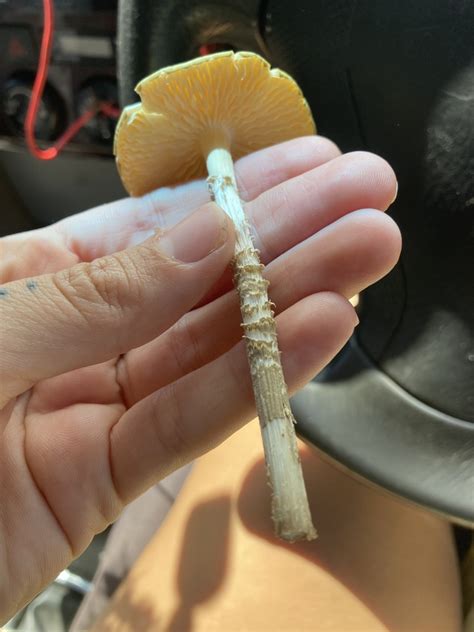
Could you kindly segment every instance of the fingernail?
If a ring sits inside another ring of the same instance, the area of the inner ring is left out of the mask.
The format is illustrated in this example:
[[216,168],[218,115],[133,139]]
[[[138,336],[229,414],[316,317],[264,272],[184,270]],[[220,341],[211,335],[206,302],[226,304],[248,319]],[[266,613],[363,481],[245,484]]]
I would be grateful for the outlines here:
[[223,211],[214,203],[209,203],[199,209],[164,234],[159,241],[160,249],[166,256],[185,263],[193,263],[201,260],[222,246],[227,239],[228,234],[226,217]]

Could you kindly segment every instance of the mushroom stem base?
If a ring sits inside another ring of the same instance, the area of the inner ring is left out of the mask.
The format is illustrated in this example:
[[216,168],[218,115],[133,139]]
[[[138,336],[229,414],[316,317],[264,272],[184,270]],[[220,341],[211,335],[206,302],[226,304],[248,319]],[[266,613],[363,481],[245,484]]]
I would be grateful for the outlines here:
[[262,275],[263,267],[252,241],[250,229],[236,186],[232,158],[226,149],[215,149],[208,154],[207,162],[209,175],[208,182],[213,199],[232,219],[236,228],[236,244],[234,262],[234,282],[239,295],[245,341],[257,411],[262,435],[268,478],[272,491],[272,516],[276,534],[281,538],[291,542],[303,539],[312,540],[317,536],[312,522],[297,445],[293,417],[283,373],[277,340],[275,319],[268,296],[268,282]]

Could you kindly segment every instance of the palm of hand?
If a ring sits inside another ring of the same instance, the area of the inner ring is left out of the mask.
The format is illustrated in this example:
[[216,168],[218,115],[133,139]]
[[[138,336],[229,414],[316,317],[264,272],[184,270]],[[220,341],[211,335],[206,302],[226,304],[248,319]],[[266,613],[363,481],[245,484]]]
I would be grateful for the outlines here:
[[[3,430],[3,439],[0,445],[0,469],[5,470],[0,477],[8,486],[8,494],[2,493],[3,513],[14,517],[9,537],[0,549],[0,565],[5,569],[11,586],[26,586],[26,595],[15,593],[14,598],[20,605],[53,577],[87,546],[93,535],[104,529],[118,514],[120,503],[114,494],[110,476],[109,449],[108,441],[110,430],[125,410],[116,379],[117,358],[94,367],[74,370],[66,374],[41,381],[0,411],[0,423]],[[41,244],[32,242],[27,258],[14,268],[17,277],[30,277],[42,272],[34,262],[41,261],[49,271],[64,269],[77,263],[77,259],[68,249],[52,248],[46,261],[40,251],[47,243]],[[28,573],[34,574],[35,584],[33,589],[23,580]],[[11,601],[8,593],[4,600]]]

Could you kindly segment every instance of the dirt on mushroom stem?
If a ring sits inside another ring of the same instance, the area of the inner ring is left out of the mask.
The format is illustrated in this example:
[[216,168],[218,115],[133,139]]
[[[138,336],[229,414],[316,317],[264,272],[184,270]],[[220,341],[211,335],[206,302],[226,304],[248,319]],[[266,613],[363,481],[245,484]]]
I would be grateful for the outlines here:
[[250,229],[236,185],[233,162],[230,152],[227,148],[216,146],[207,152],[208,183],[213,200],[233,219],[236,230],[236,243],[233,264],[235,285],[239,295],[245,340],[253,388],[263,441],[268,478],[272,491],[272,517],[276,533],[280,538],[292,542],[303,539],[312,540],[318,536],[312,522],[295,435],[294,422],[282,368],[272,305],[268,297],[268,281],[262,276],[263,267],[252,241]]

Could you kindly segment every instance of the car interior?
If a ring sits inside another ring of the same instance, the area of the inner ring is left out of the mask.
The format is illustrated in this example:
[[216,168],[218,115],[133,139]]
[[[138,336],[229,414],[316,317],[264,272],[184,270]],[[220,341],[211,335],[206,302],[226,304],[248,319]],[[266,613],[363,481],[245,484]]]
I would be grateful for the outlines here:
[[[0,236],[48,225],[69,215],[125,196],[113,155],[114,132],[120,109],[138,100],[134,88],[140,79],[160,68],[221,50],[252,51],[294,76],[312,109],[319,134],[334,140],[343,152],[363,149],[387,158],[399,178],[399,197],[389,211],[404,235],[402,255],[394,270],[359,296],[360,324],[355,335],[333,361],[291,400],[299,436],[336,462],[375,485],[447,518],[453,525],[461,561],[470,547],[474,520],[474,189],[474,2],[334,0],[133,0],[53,0],[55,16],[52,50],[34,133],[40,148],[60,146],[57,156],[49,161],[25,139],[25,122],[35,79],[41,68],[39,52],[45,24],[42,0],[2,0],[0,8]],[[67,630],[84,596],[89,591],[108,533],[98,535],[86,552],[25,610],[16,616],[5,629],[52,630]],[[90,118],[88,113],[99,103],[106,105]]]

